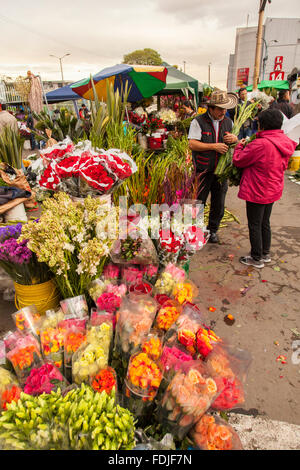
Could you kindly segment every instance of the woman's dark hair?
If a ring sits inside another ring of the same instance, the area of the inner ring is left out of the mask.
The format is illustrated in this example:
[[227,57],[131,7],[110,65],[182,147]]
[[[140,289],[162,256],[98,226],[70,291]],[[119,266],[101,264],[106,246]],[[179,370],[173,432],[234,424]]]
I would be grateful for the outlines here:
[[258,121],[261,129],[266,130],[270,130],[281,129],[281,128],[283,121],[283,114],[277,109],[267,109],[267,110],[260,112],[258,116]]
[[286,89],[284,90],[280,90],[278,95],[278,99],[282,100],[283,98],[284,100],[285,94],[290,90]]

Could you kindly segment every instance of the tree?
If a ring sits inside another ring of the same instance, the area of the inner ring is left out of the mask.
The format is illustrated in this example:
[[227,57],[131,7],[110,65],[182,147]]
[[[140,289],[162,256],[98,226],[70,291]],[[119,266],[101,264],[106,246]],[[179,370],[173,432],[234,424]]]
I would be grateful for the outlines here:
[[142,50],[137,50],[127,54],[123,56],[123,63],[129,64],[150,65],[162,65],[162,59],[159,53],[156,51],[150,48],[145,48]]

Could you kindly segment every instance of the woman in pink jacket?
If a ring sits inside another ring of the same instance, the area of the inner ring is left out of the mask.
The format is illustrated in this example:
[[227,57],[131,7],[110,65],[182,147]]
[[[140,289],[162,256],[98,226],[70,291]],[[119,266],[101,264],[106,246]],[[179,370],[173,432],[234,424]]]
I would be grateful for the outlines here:
[[289,159],[295,150],[297,143],[288,138],[281,129],[283,116],[279,110],[269,109],[260,113],[258,119],[258,131],[255,139],[245,146],[245,139],[241,140],[234,150],[233,163],[236,167],[243,169],[238,197],[246,201],[246,205],[251,251],[251,256],[245,256],[240,258],[241,263],[263,269],[264,264],[271,261],[270,255],[271,237],[270,219],[273,203],[281,198],[284,185],[284,172],[287,168]]

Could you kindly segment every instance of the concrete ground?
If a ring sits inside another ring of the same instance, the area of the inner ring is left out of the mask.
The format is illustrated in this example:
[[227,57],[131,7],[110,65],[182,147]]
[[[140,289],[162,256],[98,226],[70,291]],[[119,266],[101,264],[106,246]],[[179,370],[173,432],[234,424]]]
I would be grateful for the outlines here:
[[[286,186],[282,199],[274,205],[271,221],[272,229],[272,262],[261,270],[255,270],[240,264],[238,260],[240,256],[249,253],[248,231],[245,210],[245,203],[237,198],[237,188],[230,188],[226,200],[227,209],[233,212],[240,220],[241,224],[233,223],[220,231],[221,245],[208,245],[192,259],[190,271],[190,277],[200,289],[197,301],[207,321],[214,329],[217,334],[232,344],[250,352],[252,360],[245,388],[246,394],[246,402],[242,408],[229,413],[229,419],[240,436],[245,449],[300,449],[300,443],[300,320],[299,316],[300,294],[300,210],[300,187],[286,177]],[[0,335],[14,326],[10,316],[16,309],[12,301],[4,301],[0,294]],[[224,316],[230,313],[236,320],[231,327],[225,323]],[[276,359],[280,356],[286,356],[285,365]],[[210,306],[217,308],[213,313],[208,310]]]

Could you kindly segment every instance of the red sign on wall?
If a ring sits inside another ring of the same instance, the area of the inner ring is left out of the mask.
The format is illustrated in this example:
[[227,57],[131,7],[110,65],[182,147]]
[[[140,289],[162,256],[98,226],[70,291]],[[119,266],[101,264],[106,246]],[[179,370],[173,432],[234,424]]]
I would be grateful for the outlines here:
[[237,76],[236,85],[240,87],[240,86],[244,85],[248,85],[249,75],[249,68],[241,68],[237,69]]
[[270,73],[269,80],[284,80],[284,78],[285,72],[281,71],[274,71]]
[[283,62],[283,56],[276,56],[275,59],[275,65],[280,64],[284,63]]

